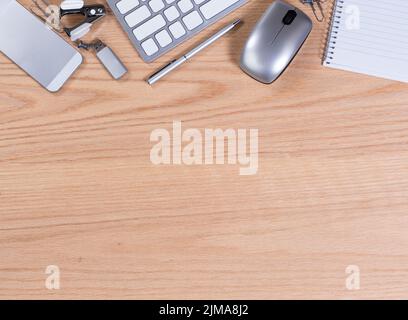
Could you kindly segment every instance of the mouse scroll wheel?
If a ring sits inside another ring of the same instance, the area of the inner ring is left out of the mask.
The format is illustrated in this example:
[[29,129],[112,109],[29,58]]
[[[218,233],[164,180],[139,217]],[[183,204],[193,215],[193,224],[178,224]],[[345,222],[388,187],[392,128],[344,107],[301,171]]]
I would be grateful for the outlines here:
[[295,19],[297,15],[297,12],[294,10],[289,10],[286,15],[285,15],[283,19],[283,23],[286,25],[288,25],[292,24],[292,23]]

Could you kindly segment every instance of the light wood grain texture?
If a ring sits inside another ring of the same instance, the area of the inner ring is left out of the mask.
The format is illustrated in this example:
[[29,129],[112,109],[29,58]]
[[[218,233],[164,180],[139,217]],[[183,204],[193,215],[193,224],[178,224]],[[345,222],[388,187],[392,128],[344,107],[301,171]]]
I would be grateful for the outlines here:
[[[96,34],[116,51],[131,71],[121,82],[114,82],[91,53],[85,53],[85,63],[60,93],[47,93],[4,57],[0,55],[0,298],[119,298],[158,299],[223,298],[227,299],[318,298],[408,298],[408,85],[324,68],[320,64],[327,24],[318,24],[293,64],[277,83],[269,86],[262,85],[243,74],[238,67],[239,52],[251,29],[271,1],[252,0],[249,4],[151,65],[143,63],[111,15],[95,28]],[[238,166],[154,166],[150,161],[150,132],[156,128],[171,128],[172,120],[181,120],[185,128],[259,128],[260,161],[258,175],[238,176]],[[163,64],[210,35],[218,28],[235,17],[244,17],[245,25],[211,47],[152,88],[144,82],[145,78]],[[61,291],[49,291],[44,287],[46,265],[57,264],[61,270]],[[361,270],[361,290],[347,291],[345,285],[347,265],[358,265]]]

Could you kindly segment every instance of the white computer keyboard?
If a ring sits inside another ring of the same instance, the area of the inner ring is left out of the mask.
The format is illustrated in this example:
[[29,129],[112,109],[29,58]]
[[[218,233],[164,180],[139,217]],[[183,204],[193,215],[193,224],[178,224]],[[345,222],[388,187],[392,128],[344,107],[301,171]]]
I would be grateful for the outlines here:
[[248,1],[246,0],[107,0],[108,3],[122,27],[128,35],[131,41],[145,62],[151,62],[157,58],[225,16]]

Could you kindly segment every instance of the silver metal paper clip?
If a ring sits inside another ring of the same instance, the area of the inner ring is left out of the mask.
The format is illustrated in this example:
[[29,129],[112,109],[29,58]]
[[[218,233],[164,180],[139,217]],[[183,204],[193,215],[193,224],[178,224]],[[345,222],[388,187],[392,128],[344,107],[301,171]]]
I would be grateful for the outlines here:
[[300,0],[301,2],[302,3],[306,5],[310,5],[312,9],[314,15],[318,22],[322,22],[325,20],[325,16],[322,4],[326,2],[328,0]]

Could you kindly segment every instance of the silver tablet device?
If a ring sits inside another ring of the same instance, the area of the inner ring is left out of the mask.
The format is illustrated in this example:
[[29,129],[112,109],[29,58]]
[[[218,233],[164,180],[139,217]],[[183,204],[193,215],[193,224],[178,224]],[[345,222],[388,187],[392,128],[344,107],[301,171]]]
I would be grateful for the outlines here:
[[81,54],[56,33],[51,30],[49,26],[27,10],[15,0],[0,0],[0,51],[49,91],[54,92],[58,91],[79,66],[82,62],[82,58]]

